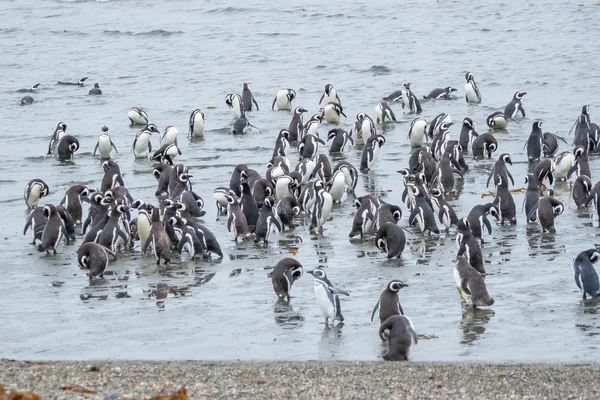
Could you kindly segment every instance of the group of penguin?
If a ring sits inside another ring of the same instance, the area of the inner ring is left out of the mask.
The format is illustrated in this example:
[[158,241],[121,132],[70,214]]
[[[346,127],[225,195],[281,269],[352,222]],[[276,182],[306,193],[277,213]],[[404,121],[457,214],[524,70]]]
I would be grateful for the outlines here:
[[[108,127],[103,127],[94,150],[99,152],[104,173],[100,188],[95,190],[82,185],[74,185],[67,190],[60,204],[37,205],[51,191],[42,179],[35,178],[25,186],[24,199],[30,211],[23,233],[31,229],[33,242],[40,250],[55,254],[61,242],[75,240],[75,226],[81,224],[84,238],[77,252],[79,265],[91,278],[102,277],[109,262],[138,241],[143,255],[151,248],[157,264],[170,262],[172,252],[188,253],[189,259],[223,256],[217,237],[199,220],[204,214],[204,200],[193,190],[187,166],[173,162],[182,153],[178,146],[179,129],[168,125],[161,133],[140,107],[128,111],[130,124],[144,126],[136,135],[131,150],[136,158],[149,158],[154,161],[153,174],[157,181],[156,196],[162,199],[157,206],[132,197],[124,183],[119,166],[111,157],[117,150],[108,133]],[[277,134],[272,155],[263,174],[243,164],[235,166],[228,186],[214,188],[213,196],[219,215],[227,214],[227,228],[235,240],[253,236],[256,243],[268,243],[272,232],[296,228],[295,220],[306,216],[310,221],[310,231],[322,232],[334,203],[343,203],[349,194],[354,195],[360,173],[370,171],[385,140],[376,125],[397,120],[389,102],[399,102],[410,114],[422,112],[421,100],[413,92],[409,82],[383,99],[375,107],[375,120],[361,111],[348,131],[338,128],[329,129],[330,154],[340,153],[350,146],[364,145],[359,169],[344,160],[332,166],[328,156],[319,151],[326,142],[318,136],[322,121],[337,125],[345,111],[334,85],[327,84],[319,102],[321,110],[304,122],[304,107],[291,107],[297,93],[292,89],[279,89],[272,103],[272,109],[293,110],[290,125]],[[492,230],[489,215],[502,223],[516,224],[516,209],[509,185],[515,183],[507,166],[512,166],[511,156],[505,153],[498,157],[488,178],[495,186],[495,201],[475,206],[465,218],[458,218],[449,202],[455,194],[455,180],[469,170],[464,156],[471,153],[474,159],[491,158],[499,146],[492,132],[506,129],[509,120],[525,116],[522,100],[526,93],[518,90],[504,110],[495,112],[486,119],[490,132],[478,134],[471,118],[464,118],[458,140],[451,139],[452,117],[444,112],[429,121],[416,117],[410,124],[408,139],[413,148],[408,167],[398,171],[404,185],[402,200],[410,211],[408,224],[424,235],[439,234],[438,221],[447,231],[455,226],[458,251],[453,273],[459,294],[470,307],[484,307],[495,304],[486,287],[484,261],[480,245]],[[559,140],[565,139],[541,129],[541,121],[535,121],[526,145],[529,162],[538,162],[533,174],[528,174],[525,207],[528,222],[537,222],[544,232],[554,232],[554,219],[564,211],[564,204],[552,196],[552,186],[557,179],[572,180],[572,197],[578,207],[586,207],[593,202],[600,216],[600,182],[592,186],[588,155],[600,149],[600,128],[589,120],[589,106],[584,106],[575,126],[574,150],[556,154]],[[356,210],[349,236],[373,236],[375,246],[389,258],[401,258],[406,242],[404,230],[398,224],[402,216],[402,209],[372,194],[354,198]],[[418,341],[413,322],[404,314],[397,293],[407,284],[393,279],[382,293],[373,314],[379,309],[380,337],[389,342],[385,360],[407,359],[411,345]],[[312,271],[316,300],[327,326],[343,321],[339,297],[350,293],[333,286],[324,269],[320,266]],[[598,277],[593,266],[600,258],[600,253],[592,249],[580,253],[573,262],[574,278],[585,297],[600,297]],[[258,110],[258,103],[245,83],[241,94],[231,93],[224,99],[233,117],[232,134],[241,135],[253,128],[246,116],[248,112]],[[271,275],[274,290],[280,300],[289,302],[291,286],[305,271],[296,259],[284,258],[275,267]],[[61,161],[72,160],[80,142],[66,133],[67,125],[60,121],[52,134],[47,152]],[[189,137],[204,137],[204,113],[196,108],[189,117]],[[465,100],[470,103],[481,103],[481,94],[472,74],[466,73]],[[423,100],[453,100],[458,89],[446,87],[432,90]],[[288,153],[293,144],[297,148],[298,161],[294,169]],[[160,133],[160,148],[153,152],[150,136]],[[89,203],[87,217],[83,215],[82,202]],[[86,78],[82,78],[76,85],[82,85]]]
[[[29,105],[34,103],[35,101],[31,94],[38,93],[38,90],[42,84],[41,83],[37,83],[28,88],[23,88],[16,90],[16,93],[31,93],[24,96],[20,99],[20,105]],[[76,86],[83,87],[85,82],[89,77],[81,77],[77,82],[61,81],[57,81],[56,85],[61,85]],[[99,86],[99,83],[95,83],[93,88],[89,90],[88,95],[101,95],[102,91]]]

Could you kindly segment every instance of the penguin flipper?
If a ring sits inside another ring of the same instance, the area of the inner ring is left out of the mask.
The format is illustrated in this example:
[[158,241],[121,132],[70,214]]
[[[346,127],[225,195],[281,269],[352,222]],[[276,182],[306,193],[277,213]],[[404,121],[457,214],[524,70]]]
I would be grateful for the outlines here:
[[154,237],[154,233],[151,232],[148,237],[142,248],[142,254],[145,254]]
[[274,110],[274,106],[277,100],[277,96],[276,96],[273,101],[272,106],[272,110]]
[[117,229],[116,232],[118,236],[122,239],[125,244],[128,243],[128,239],[124,232],[120,229]]
[[338,295],[342,294],[348,296],[350,296],[349,292],[348,292],[345,290],[337,288],[335,288],[331,286],[329,286],[328,289],[331,293]]
[[373,322],[374,316],[376,312],[379,308],[380,304],[380,300],[378,300],[372,312],[371,318],[371,322]]
[[415,330],[413,328],[410,324],[407,327],[413,338],[415,346],[417,343],[418,345],[418,337]]
[[[490,187],[489,186],[490,181],[493,175],[494,169],[493,167],[492,171],[489,172],[491,173],[489,173],[486,185],[486,188]],[[514,186],[514,183],[513,184]]]
[[177,249],[179,254],[182,254],[185,244],[189,242],[190,240],[189,236],[186,234],[184,235],[182,235],[182,237],[179,241]]
[[581,282],[581,270],[573,264],[574,278],[577,286],[580,290],[584,290],[583,289]]
[[454,168],[453,171],[454,174],[456,174],[462,178],[464,178],[463,173],[462,175],[461,171],[456,168]]
[[492,228],[491,224],[487,218],[485,217],[482,218],[484,224],[486,227],[488,231],[488,234],[491,235],[492,233]]
[[515,185],[514,180],[512,175],[508,169],[506,169],[507,175],[511,181],[513,186]]
[[116,146],[111,140],[111,144],[113,148],[114,148],[116,153],[118,154],[118,151]]
[[27,219],[23,232],[23,234],[24,236],[31,225],[32,223],[32,214],[30,214],[29,218]]
[[521,105],[519,108],[519,110],[521,113],[523,118],[527,117],[526,116],[526,114],[524,109]]
[[578,160],[569,170],[567,174],[567,179],[570,179],[572,174],[576,172],[578,170],[579,166]]
[[94,155],[95,155],[97,150],[99,146],[99,142],[97,142],[94,149],[93,154]]
[[63,237],[65,238],[67,246],[69,243],[70,245],[69,235],[66,230],[64,226],[60,228],[62,232]]
[[556,135],[555,136],[556,138],[561,140],[562,141],[566,144],[568,144],[568,143],[563,137]]
[[398,308],[401,315],[404,315],[404,312],[402,307],[400,303],[400,301],[398,298]]
[[594,199],[595,197],[595,193],[593,192],[591,192],[587,198],[585,202],[585,207],[587,208]]
[[462,278],[461,281],[461,288],[467,295],[471,295],[471,290],[469,289],[468,280],[467,278]]
[[259,111],[259,107],[257,102],[254,97],[255,96],[252,96],[252,100],[255,106],[256,106],[256,110]]
[[457,253],[457,256],[461,256],[465,254],[466,250],[466,246],[463,244],[461,244]]

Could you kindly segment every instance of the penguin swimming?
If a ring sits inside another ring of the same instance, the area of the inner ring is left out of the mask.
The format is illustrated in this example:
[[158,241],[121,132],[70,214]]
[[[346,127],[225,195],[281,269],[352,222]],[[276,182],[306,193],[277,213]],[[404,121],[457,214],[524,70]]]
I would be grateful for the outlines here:
[[484,226],[490,236],[492,233],[492,228],[491,224],[487,218],[490,214],[498,220],[499,218],[499,211],[493,203],[485,203],[487,204],[475,206],[468,214],[467,219],[469,223],[469,227],[474,237],[480,239],[481,243],[484,244]]
[[390,317],[405,314],[400,303],[398,294],[399,290],[409,285],[400,280],[392,280],[387,284],[373,310],[371,317],[371,323],[373,320],[376,312],[379,311],[378,315],[379,323],[380,325]]
[[56,206],[49,204],[43,207],[43,215],[46,219],[46,223],[43,230],[41,238],[41,244],[38,245],[38,251],[46,251],[48,255],[52,249],[54,255],[56,255],[56,250],[61,243],[63,239],[66,239],[67,244],[69,244],[69,236],[65,228],[65,223],[59,214]]
[[341,105],[341,101],[338,95],[336,90],[333,86],[332,84],[326,84],[325,87],[324,92],[321,96],[319,102],[319,106],[323,108],[323,105],[327,105],[329,103],[336,103]]
[[470,150],[473,142],[479,135],[475,130],[475,124],[471,118],[465,117],[463,122],[459,139],[459,143],[464,151],[468,153]]
[[113,148],[118,155],[118,150],[110,138],[108,131],[108,127],[104,126],[94,149],[93,155],[95,155],[98,150],[100,155],[101,159],[110,159]]
[[243,107],[244,111],[253,111],[253,105],[257,106],[256,107],[256,111],[259,111],[259,107],[250,89],[249,88],[248,83],[244,83],[243,85],[242,96]]
[[513,96],[513,98],[509,104],[505,107],[504,112],[505,115],[510,118],[516,118],[520,113],[523,118],[525,118],[526,114],[522,104],[522,98],[528,93],[526,92],[517,91]]
[[453,97],[452,93],[457,91],[457,89],[449,86],[450,87],[441,88],[437,88],[431,91],[428,95],[422,97],[425,99],[444,100],[451,100]]
[[485,306],[490,306],[494,304],[494,300],[488,293],[483,276],[472,267],[464,256],[458,256],[453,271],[456,284],[462,299],[470,306],[474,308]]
[[171,241],[160,218],[160,209],[154,206],[151,210],[151,226],[148,238],[147,239],[142,248],[142,253],[145,254],[149,246],[152,244],[154,254],[157,260],[157,265],[160,265],[160,260],[163,259],[165,266],[170,260],[170,256],[172,245]]
[[91,89],[90,90],[88,94],[91,95],[100,95],[103,93],[101,89],[99,88],[99,84],[97,83],[95,83],[93,88]]
[[231,110],[232,114],[232,119],[239,119],[245,115],[242,97],[238,94],[234,93],[232,94],[228,94],[225,99],[225,102]]
[[428,138],[427,133],[427,121],[423,118],[415,118],[411,123],[408,134],[408,138],[410,142],[412,147],[421,147]]
[[41,199],[51,193],[48,185],[41,179],[35,178],[30,181],[25,187],[24,192],[24,199],[28,209],[32,209],[36,207]]
[[20,103],[21,106],[25,105],[29,105],[34,103],[34,98],[31,96],[28,95],[21,98]]
[[133,107],[135,108],[131,108],[128,112],[128,117],[131,123],[131,125],[148,125],[149,121],[147,113],[142,109],[141,108]]
[[500,111],[496,111],[488,116],[486,119],[486,123],[490,129],[495,130],[505,130],[508,123],[508,119],[504,113]]
[[385,123],[387,117],[387,121],[392,121],[396,122],[396,118],[394,113],[386,101],[380,101],[375,108],[376,118],[376,123]]
[[536,222],[540,225],[543,233],[547,232],[554,233],[556,232],[554,225],[555,218],[564,212],[564,205],[557,199],[553,197],[549,197],[545,196],[540,198],[537,205],[531,210],[528,216],[529,221]]
[[306,271],[314,277],[314,291],[317,303],[323,316],[325,319],[325,326],[329,328],[329,319],[332,319],[332,326],[334,326],[336,320],[343,324],[344,318],[341,311],[339,296],[341,294],[348,296],[350,295],[347,291],[333,287],[332,283],[328,278],[322,266],[319,267],[311,271]]
[[290,110],[292,106],[292,102],[296,97],[296,92],[292,89],[282,89],[278,91],[273,101],[272,106],[272,111],[276,103],[279,110]]
[[205,131],[204,122],[204,115],[200,109],[195,109],[191,114],[189,120],[189,137],[204,137],[204,129]]
[[327,122],[333,124],[338,124],[340,121],[340,115],[346,116],[343,111],[342,106],[338,103],[333,103],[329,102],[331,103],[326,104],[322,111],[321,115],[321,119],[323,119]]
[[591,192],[593,188],[593,184],[589,177],[585,175],[580,175],[575,181],[572,186],[571,191],[571,195],[577,207],[580,208],[584,207],[585,203]]
[[347,143],[349,143],[354,146],[355,144],[354,140],[352,139],[351,135],[342,129],[337,128],[329,131],[327,141],[333,140],[331,144],[329,149],[329,153],[342,153],[346,147]]
[[475,138],[472,145],[472,151],[474,159],[482,159],[486,157],[489,159],[493,153],[497,150],[498,145],[497,141],[494,136],[489,133],[484,133]]
[[302,277],[304,270],[302,264],[296,260],[291,258],[282,258],[275,266],[271,275],[273,288],[279,300],[285,300],[289,301],[291,297],[290,294],[291,289],[294,282]]
[[594,248],[581,252],[572,262],[572,267],[574,274],[574,279],[577,286],[583,293],[583,300],[586,300],[588,295],[593,298],[600,297],[600,285],[598,276],[593,264],[597,263],[600,258],[600,253]]
[[150,138],[153,133],[159,133],[158,128],[153,124],[148,124],[145,128],[141,130],[137,133],[133,143],[131,151],[134,153],[134,158],[145,158],[149,156],[150,152],[152,152],[152,145],[150,141]]
[[31,88],[27,89],[19,89],[14,92],[18,93],[36,93],[37,91],[37,90],[41,84],[42,83],[35,83]]
[[458,249],[457,256],[463,256],[474,269],[481,274],[485,275],[484,261],[481,249],[477,240],[472,234],[468,220],[463,218],[458,221],[457,226],[457,231],[456,242]]
[[380,225],[376,233],[375,242],[376,247],[382,252],[387,253],[387,259],[400,258],[402,253],[404,250],[406,241],[405,234],[402,228],[391,222],[387,222]]
[[472,73],[468,72],[465,75],[466,82],[465,85],[465,98],[467,103],[481,103],[481,95],[478,87],[475,81]]
[[304,130],[303,119],[302,114],[308,111],[302,107],[295,107],[293,114],[292,119],[288,128],[290,135],[289,141],[292,143],[296,143],[300,138],[301,140]]
[[234,123],[231,132],[234,135],[240,135],[245,134],[249,131],[252,126],[244,115],[234,121]]
[[379,331],[380,339],[388,341],[388,351],[382,355],[382,358],[387,361],[397,361],[408,360],[409,351],[414,340],[414,345],[418,344],[418,338],[412,322],[408,317],[403,315],[401,316],[397,315],[389,318],[380,325]]
[[82,86],[84,86],[84,82],[89,78],[86,77],[82,77],[76,82],[61,81],[57,81],[57,84],[62,85]]
[[384,136],[379,134],[374,136],[369,137],[366,142],[362,153],[361,162],[361,171],[371,170],[373,166],[380,148],[385,144],[386,140]]

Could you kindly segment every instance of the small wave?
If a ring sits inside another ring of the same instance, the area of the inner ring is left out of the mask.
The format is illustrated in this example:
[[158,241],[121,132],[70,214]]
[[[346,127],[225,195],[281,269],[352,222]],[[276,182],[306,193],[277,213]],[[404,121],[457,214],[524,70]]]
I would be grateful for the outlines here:
[[218,8],[209,10],[204,13],[208,14],[235,14],[247,12],[252,10],[246,8],[228,7],[224,8]]
[[0,28],[0,33],[3,34],[13,33],[19,30],[17,29],[19,28]]
[[383,65],[374,65],[367,70],[362,72],[372,73],[374,75],[386,75],[391,73],[392,71],[391,69]]
[[89,34],[88,33],[76,31],[64,30],[54,30],[50,31],[50,33],[58,35],[73,36],[86,36]]
[[325,65],[318,65],[314,67],[313,66],[313,70],[323,70],[327,68],[327,66]]
[[185,32],[181,31],[169,31],[161,29],[153,30],[145,32],[119,31],[121,30],[107,30],[103,31],[104,34],[111,35],[136,36],[153,36],[168,37],[173,35],[182,34]]

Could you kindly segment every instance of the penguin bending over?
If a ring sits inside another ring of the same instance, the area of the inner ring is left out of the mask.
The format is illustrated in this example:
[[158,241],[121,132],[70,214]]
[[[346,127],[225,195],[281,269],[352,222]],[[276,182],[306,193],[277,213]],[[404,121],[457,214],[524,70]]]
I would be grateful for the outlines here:
[[300,278],[301,278],[304,272],[302,264],[296,260],[291,258],[283,258],[275,266],[271,276],[273,288],[279,300],[285,300],[289,301],[291,297],[290,293],[293,283]]
[[380,225],[376,233],[375,244],[380,251],[387,253],[387,259],[400,258],[402,253],[404,250],[406,241],[405,234],[401,227],[391,222],[386,222]]
[[465,85],[465,98],[467,103],[481,103],[481,95],[478,87],[475,81],[472,73],[468,72],[465,75],[466,82]]
[[464,256],[458,256],[454,268],[454,276],[457,287],[462,299],[470,306],[474,308],[485,306],[490,306],[494,304],[494,300],[488,293],[483,276],[471,266]]
[[93,242],[89,242],[81,245],[77,252],[79,266],[82,270],[86,271],[90,280],[97,277],[103,278],[103,274],[109,262],[109,257],[112,257],[113,261],[117,259],[116,254],[109,249]]
[[554,225],[555,218],[564,212],[564,205],[556,198],[546,196],[539,199],[538,203],[530,212],[528,216],[528,220],[539,223],[543,233],[547,232],[554,233],[556,232]]
[[469,221],[463,218],[458,221],[457,226],[457,233],[456,242],[458,249],[457,256],[464,256],[471,266],[478,272],[483,275],[485,275],[484,261],[481,249],[477,241],[471,232]]
[[401,315],[403,316],[393,316],[389,318],[381,324],[379,331],[380,339],[388,341],[388,351],[382,355],[382,358],[387,361],[397,361],[408,360],[409,353],[413,340],[415,345],[418,344],[418,338],[411,320],[407,316]]
[[575,281],[578,287],[583,292],[583,300],[586,300],[588,295],[593,298],[600,297],[600,285],[598,276],[593,265],[600,260],[600,253],[594,248],[582,252],[573,260],[572,265]]

